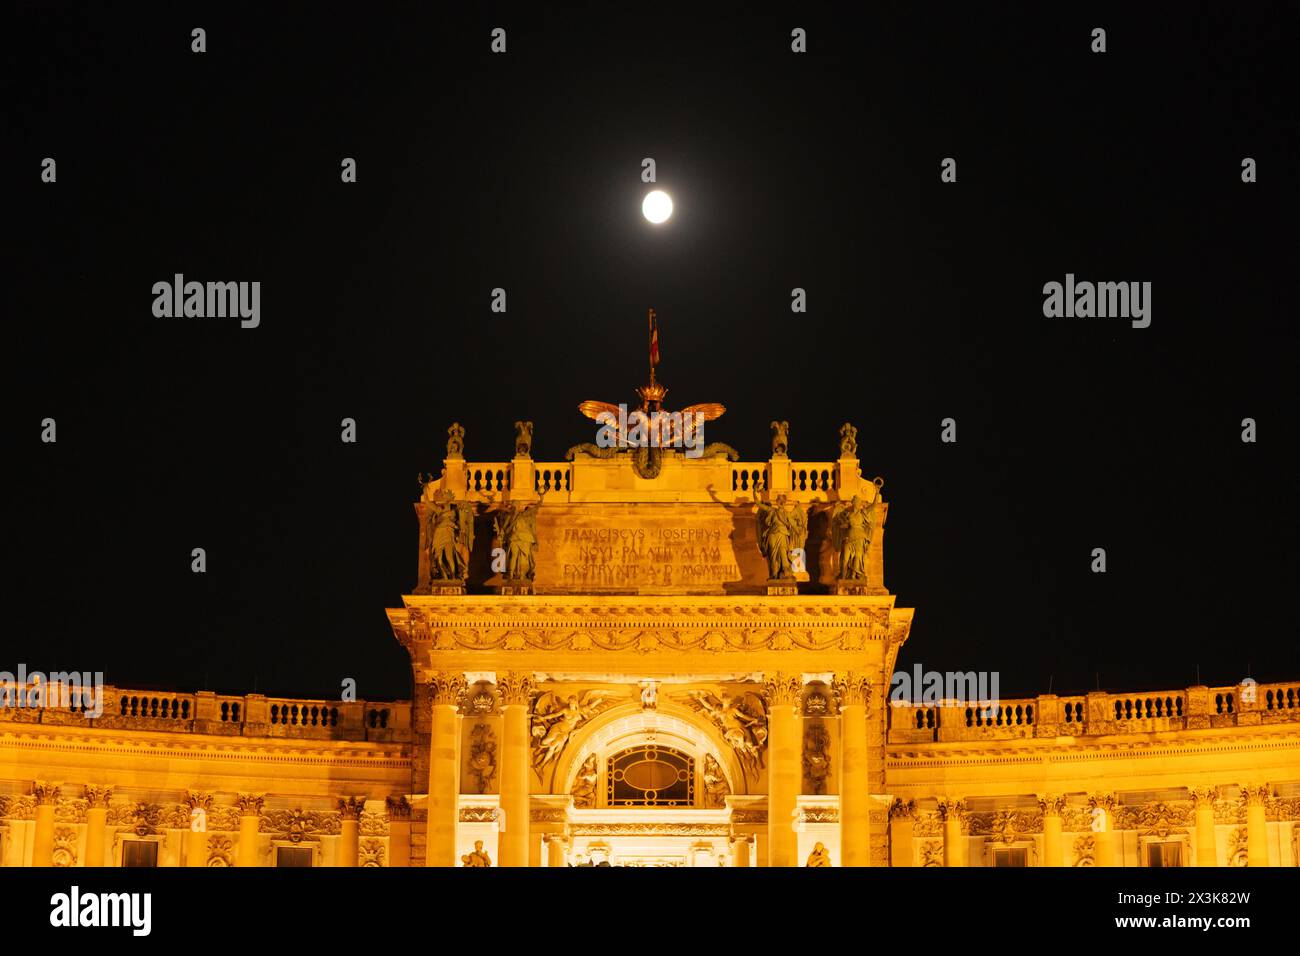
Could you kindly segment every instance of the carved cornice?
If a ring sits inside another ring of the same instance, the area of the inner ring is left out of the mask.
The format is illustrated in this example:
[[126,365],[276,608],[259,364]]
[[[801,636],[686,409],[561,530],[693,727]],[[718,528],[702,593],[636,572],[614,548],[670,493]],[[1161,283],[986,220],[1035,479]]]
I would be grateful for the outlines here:
[[768,819],[767,811],[762,809],[738,808],[732,812],[731,819],[732,823],[737,824],[766,824]]
[[430,700],[433,705],[457,705],[466,689],[466,683],[463,674],[451,672],[434,672],[428,679],[427,684]]
[[482,822],[494,822],[498,816],[498,808],[491,806],[471,806],[460,808],[458,816],[458,820],[465,823]]
[[84,785],[84,797],[89,809],[107,809],[108,803],[114,790],[112,785]]
[[904,800],[896,797],[889,807],[889,815],[890,819],[914,821],[916,816],[916,804],[915,800]]
[[390,823],[394,821],[410,821],[412,810],[410,803],[404,795],[386,797],[385,804]]
[[530,675],[520,672],[510,671],[497,675],[497,688],[504,705],[530,705],[536,687]]
[[841,706],[861,705],[865,706],[870,702],[871,687],[870,680],[867,676],[853,672],[848,672],[842,675],[836,675],[833,686]]
[[801,678],[794,675],[788,675],[778,671],[767,678],[764,683],[764,690],[769,706],[775,706],[788,705],[797,706],[801,700],[803,685]]
[[265,794],[258,794],[241,793],[236,796],[234,803],[239,812],[239,816],[260,816],[265,802]]
[[562,808],[539,808],[531,811],[530,817],[530,821],[534,823],[565,823],[568,819],[567,811]]
[[339,798],[337,802],[338,810],[341,820],[346,821],[359,821],[362,812],[365,806],[365,799],[353,796],[349,796],[345,798]]

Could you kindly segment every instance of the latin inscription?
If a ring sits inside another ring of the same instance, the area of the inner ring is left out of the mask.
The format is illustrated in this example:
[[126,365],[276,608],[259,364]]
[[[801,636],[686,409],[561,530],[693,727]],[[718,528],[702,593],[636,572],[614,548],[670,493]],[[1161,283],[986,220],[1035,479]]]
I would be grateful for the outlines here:
[[592,528],[565,529],[559,530],[562,579],[564,586],[578,588],[698,587],[718,585],[741,578],[728,538],[721,529],[704,526],[635,528],[608,526]]

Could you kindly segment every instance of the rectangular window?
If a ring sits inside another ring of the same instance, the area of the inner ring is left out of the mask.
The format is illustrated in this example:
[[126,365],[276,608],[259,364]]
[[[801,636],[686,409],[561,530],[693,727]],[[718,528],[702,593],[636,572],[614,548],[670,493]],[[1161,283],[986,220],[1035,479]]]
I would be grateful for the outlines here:
[[125,840],[123,844],[122,867],[157,867],[158,843],[154,841],[140,840]]
[[282,846],[277,848],[276,867],[311,867],[313,854],[312,847],[292,847]]
[[1152,842],[1147,845],[1147,865],[1152,868],[1181,867],[1181,844],[1176,842]]
[[1027,867],[1027,848],[1019,847],[1012,848],[997,848],[993,850],[993,867]]

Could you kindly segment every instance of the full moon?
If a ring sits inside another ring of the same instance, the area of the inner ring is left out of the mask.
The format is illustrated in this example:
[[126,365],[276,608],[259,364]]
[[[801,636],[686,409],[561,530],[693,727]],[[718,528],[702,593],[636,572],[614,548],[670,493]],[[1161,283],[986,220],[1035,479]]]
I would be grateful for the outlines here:
[[653,190],[645,196],[642,209],[646,219],[652,223],[658,224],[667,220],[671,215],[673,208],[672,200],[666,193],[660,190]]

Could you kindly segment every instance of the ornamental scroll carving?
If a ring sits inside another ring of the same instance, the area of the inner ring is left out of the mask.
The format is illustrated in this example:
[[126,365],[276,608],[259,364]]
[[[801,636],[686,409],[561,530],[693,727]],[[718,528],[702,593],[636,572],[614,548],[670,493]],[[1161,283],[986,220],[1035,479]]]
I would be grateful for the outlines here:
[[[870,640],[883,640],[893,632],[887,625],[866,625],[849,628],[828,626],[813,628],[740,627],[721,630],[714,628],[598,628],[569,630],[560,628],[504,629],[486,627],[429,629],[425,624],[412,624],[412,637],[418,643],[429,643],[434,652],[459,650],[556,651],[593,649],[632,654],[681,652],[701,650],[722,654],[763,650],[799,650],[812,651],[862,650]],[[905,633],[907,625],[900,623],[901,633]]]

